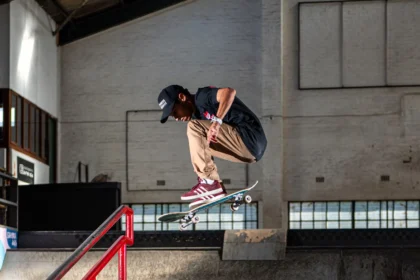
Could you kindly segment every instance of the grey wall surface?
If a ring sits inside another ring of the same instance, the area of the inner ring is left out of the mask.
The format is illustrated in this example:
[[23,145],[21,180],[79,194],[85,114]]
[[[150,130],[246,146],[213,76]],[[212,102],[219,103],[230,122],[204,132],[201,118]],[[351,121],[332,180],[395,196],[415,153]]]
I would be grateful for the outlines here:
[[0,45],[0,88],[9,88],[10,78],[9,70],[10,40],[10,4],[4,4],[0,6],[0,32],[1,36]]

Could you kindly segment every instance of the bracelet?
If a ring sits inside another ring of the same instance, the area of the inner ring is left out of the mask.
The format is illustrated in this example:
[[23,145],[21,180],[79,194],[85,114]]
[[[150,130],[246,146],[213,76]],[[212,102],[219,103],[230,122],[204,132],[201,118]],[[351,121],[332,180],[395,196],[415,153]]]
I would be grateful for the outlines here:
[[214,115],[211,119],[211,123],[217,122],[217,124],[218,122],[221,126],[223,122],[222,119],[218,118],[215,116]]

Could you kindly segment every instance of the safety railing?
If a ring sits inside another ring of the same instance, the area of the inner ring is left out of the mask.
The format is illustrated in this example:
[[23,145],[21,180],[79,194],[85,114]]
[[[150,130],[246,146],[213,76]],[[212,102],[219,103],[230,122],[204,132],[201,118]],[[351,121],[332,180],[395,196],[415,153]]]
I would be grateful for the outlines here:
[[125,213],[126,217],[126,233],[124,236],[120,236],[86,275],[83,279],[86,280],[96,279],[96,277],[114,256],[118,252],[119,259],[118,266],[119,280],[126,280],[127,275],[126,260],[126,246],[132,246],[134,242],[133,219],[133,210],[127,206],[122,205],[103,223],[74,251],[72,255],[67,258],[65,262],[56,269],[47,279],[50,280],[56,280],[60,279],[91,249],[112,227]]

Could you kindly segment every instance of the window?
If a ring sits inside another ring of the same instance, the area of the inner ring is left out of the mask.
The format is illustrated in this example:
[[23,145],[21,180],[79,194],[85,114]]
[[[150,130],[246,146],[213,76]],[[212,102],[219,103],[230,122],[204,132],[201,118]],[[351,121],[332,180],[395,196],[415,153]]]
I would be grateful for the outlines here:
[[16,121],[17,139],[17,143],[20,147],[22,144],[22,98],[18,96],[17,99],[16,117]]
[[[225,203],[215,206],[208,211],[208,213],[204,212],[198,213],[200,219],[200,223],[191,225],[185,230],[213,230],[236,229],[258,229],[258,206],[257,201],[249,204],[243,204],[236,212],[232,212],[230,208],[231,203]],[[144,231],[179,230],[179,222],[168,223],[159,221],[158,217],[163,214],[170,212],[175,212],[188,211],[189,209],[188,204],[173,203],[169,204],[135,204],[131,206],[134,212],[134,231]],[[122,229],[125,230],[125,216],[121,218],[122,224]]]
[[6,94],[5,94],[4,90],[0,90],[0,140],[2,143],[5,137],[4,132],[5,134],[4,125],[4,104],[3,100],[7,100],[5,97]]
[[34,128],[35,126],[34,149],[34,153],[39,156],[40,156],[40,134],[41,136],[40,127],[40,110],[37,108],[35,108],[35,123]]
[[22,127],[21,123],[22,119],[22,98],[12,93],[11,98],[11,109],[10,113],[11,121],[11,141],[16,144],[20,146],[22,145]]
[[16,95],[12,95],[11,104],[11,137],[13,142],[17,142],[17,134],[16,121],[16,117],[17,97]]
[[29,136],[30,138],[29,129],[29,104],[28,102],[24,102],[24,106],[23,115],[24,115],[23,132],[24,145],[23,148],[25,149],[29,149]]
[[46,116],[45,112],[41,112],[41,151],[41,158],[46,159],[47,157],[47,129]]
[[385,228],[420,228],[419,201],[340,201],[338,202],[293,202],[289,203],[289,229],[350,229]]
[[355,228],[419,228],[419,201],[363,201],[355,203]]
[[30,151],[34,153],[35,153],[35,137],[36,139],[35,124],[36,120],[35,115],[35,110],[34,106],[31,105],[30,108]]
[[[6,109],[10,112],[10,139],[5,140],[10,141],[11,147],[36,159],[47,164],[52,168],[55,169],[56,145],[56,120],[47,113],[35,105],[13,92],[5,94],[6,98],[10,98],[10,103],[11,107]],[[52,177],[55,181],[55,170],[52,175]],[[6,104],[10,104],[8,100]]]

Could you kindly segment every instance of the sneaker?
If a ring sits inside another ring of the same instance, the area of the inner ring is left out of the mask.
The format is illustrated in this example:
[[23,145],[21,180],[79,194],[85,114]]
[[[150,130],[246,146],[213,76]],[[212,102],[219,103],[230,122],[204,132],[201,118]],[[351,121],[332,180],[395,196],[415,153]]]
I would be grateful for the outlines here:
[[204,204],[214,201],[223,197],[227,195],[226,194],[224,191],[223,193],[215,195],[210,195],[198,198],[191,203],[189,205],[190,209],[194,207],[197,207]]
[[224,192],[224,190],[219,181],[215,180],[212,184],[208,184],[204,181],[199,178],[198,179],[198,184],[194,186],[191,190],[185,193],[181,196],[181,200],[191,200],[206,196],[212,195],[216,195]]

